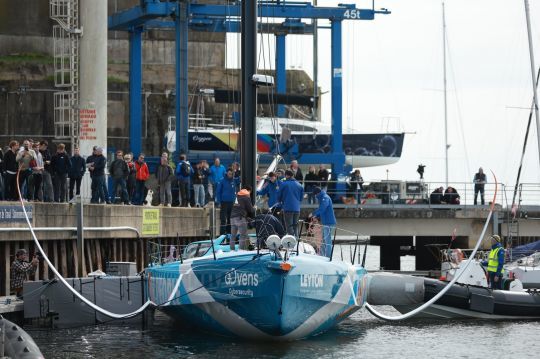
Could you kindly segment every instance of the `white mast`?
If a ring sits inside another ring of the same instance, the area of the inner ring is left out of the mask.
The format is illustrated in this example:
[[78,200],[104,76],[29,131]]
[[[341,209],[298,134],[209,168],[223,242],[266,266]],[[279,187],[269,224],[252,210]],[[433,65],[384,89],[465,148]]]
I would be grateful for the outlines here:
[[524,0],[526,18],[528,37],[529,50],[531,71],[533,90],[534,105],[537,130],[537,134],[538,150],[540,154],[540,122],[538,109],[538,105],[537,88],[536,79],[535,72],[536,74],[534,56],[531,29],[529,10],[529,4],[528,0]]
[[447,94],[446,61],[446,33],[445,10],[445,5],[443,0],[442,5],[443,41],[443,81],[444,103],[444,126],[445,148],[445,182],[447,188],[448,186],[448,152],[449,148],[448,139],[447,111]]

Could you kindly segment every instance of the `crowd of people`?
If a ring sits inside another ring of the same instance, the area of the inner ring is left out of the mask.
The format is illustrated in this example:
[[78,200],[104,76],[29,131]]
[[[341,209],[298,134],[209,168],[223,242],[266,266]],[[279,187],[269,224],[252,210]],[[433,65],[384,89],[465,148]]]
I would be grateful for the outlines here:
[[[25,201],[64,202],[73,197],[73,192],[80,193],[80,185],[82,177],[85,171],[84,160],[76,148],[74,152],[74,156],[70,157],[65,150],[65,145],[61,143],[56,146],[56,151],[53,155],[49,150],[47,141],[35,141],[28,139],[21,144],[13,139],[6,148],[0,150],[0,200],[15,201],[19,200],[19,192]],[[17,171],[20,172],[17,180]]]

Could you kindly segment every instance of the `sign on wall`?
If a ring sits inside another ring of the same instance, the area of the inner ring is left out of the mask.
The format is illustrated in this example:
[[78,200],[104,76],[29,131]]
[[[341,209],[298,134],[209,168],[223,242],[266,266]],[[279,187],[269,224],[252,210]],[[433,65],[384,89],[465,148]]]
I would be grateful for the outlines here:
[[160,235],[160,213],[159,209],[143,209],[142,235]]
[[[17,222],[26,222],[22,207],[19,205],[4,205],[0,207],[0,222],[4,223]],[[32,205],[27,205],[29,206],[25,206],[28,216],[31,221],[32,217]]]

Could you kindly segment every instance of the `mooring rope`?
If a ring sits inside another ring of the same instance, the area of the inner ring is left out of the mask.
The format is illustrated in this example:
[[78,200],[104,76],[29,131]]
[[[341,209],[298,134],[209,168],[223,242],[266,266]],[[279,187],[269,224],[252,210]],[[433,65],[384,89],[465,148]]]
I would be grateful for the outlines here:
[[457,272],[455,277],[438,293],[432,298],[419,307],[404,314],[396,316],[390,316],[380,313],[372,306],[366,302],[365,306],[369,312],[378,318],[389,321],[398,321],[410,318],[415,315],[428,308],[445,294],[456,282],[466,270],[474,258],[479,248],[489,224],[495,205],[495,201],[497,197],[498,183],[494,173],[492,171],[495,181],[495,191],[487,218],[482,231],[478,239],[473,251],[465,263],[462,270]]
[[[132,318],[140,314],[150,306],[161,307],[201,289],[210,284],[224,277],[235,269],[228,271],[213,280],[178,296],[174,296],[182,277],[180,274],[172,292],[167,296],[168,300],[158,304],[155,303],[149,299],[140,307],[136,310],[132,312],[123,314],[119,314],[111,312],[95,304],[83,296],[68,283],[58,271],[47,256],[40,244],[28,216],[21,193],[19,185],[19,178],[20,168],[16,176],[19,199],[28,226],[35,244],[42,256],[58,279],[64,286],[83,302],[98,312],[113,319],[127,319]],[[264,255],[269,254],[269,253],[256,255],[250,260],[236,268],[237,269],[243,267]]]
[[97,305],[83,296],[68,283],[58,271],[45,253],[38,240],[32,225],[29,219],[24,203],[19,184],[19,180],[20,168],[18,169],[16,178],[17,190],[19,199],[27,224],[32,235],[33,241],[40,252],[43,258],[61,283],[75,296],[90,307],[100,313],[114,319],[127,319],[138,315],[151,305],[156,305],[152,301],[148,300],[137,310],[129,313],[119,314],[111,312]]

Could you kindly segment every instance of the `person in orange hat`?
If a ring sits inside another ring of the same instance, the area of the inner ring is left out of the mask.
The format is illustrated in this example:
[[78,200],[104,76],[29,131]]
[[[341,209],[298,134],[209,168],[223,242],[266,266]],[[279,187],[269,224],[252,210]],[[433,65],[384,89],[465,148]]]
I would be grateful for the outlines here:
[[234,204],[231,214],[231,234],[230,247],[231,251],[236,249],[236,236],[238,232],[240,235],[239,244],[239,248],[247,250],[249,247],[249,240],[247,232],[247,224],[248,218],[254,218],[255,212],[250,196],[251,190],[250,186],[243,186],[241,190],[237,194],[237,203]]

